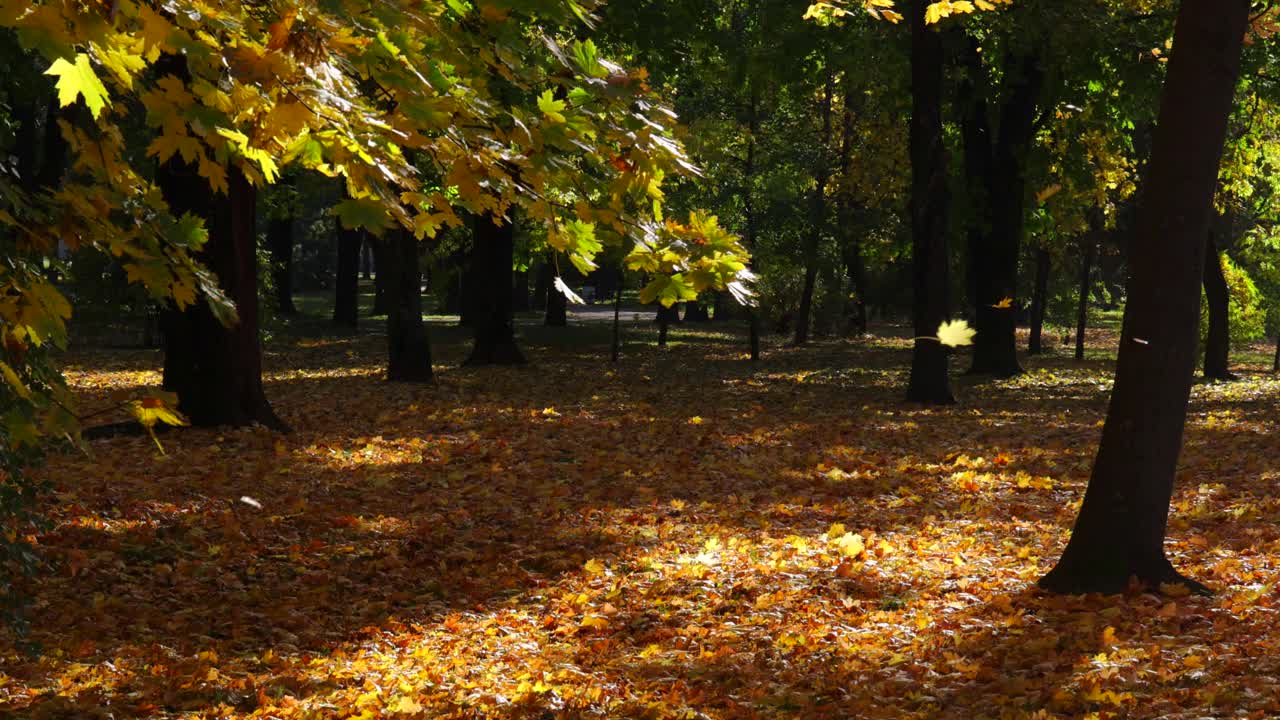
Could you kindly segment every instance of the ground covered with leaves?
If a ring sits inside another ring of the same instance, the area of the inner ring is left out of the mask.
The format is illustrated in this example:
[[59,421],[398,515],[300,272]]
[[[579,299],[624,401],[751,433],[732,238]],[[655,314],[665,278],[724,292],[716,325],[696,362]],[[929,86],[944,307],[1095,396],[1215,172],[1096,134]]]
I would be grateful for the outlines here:
[[[90,455],[56,455],[40,473],[55,485],[53,527],[37,540],[53,567],[33,590],[34,656],[0,639],[0,715],[27,718],[820,718],[1273,717],[1280,714],[1280,578],[1275,404],[1280,384],[1258,368],[1242,367],[1243,382],[1196,387],[1167,547],[1179,568],[1217,589],[1215,596],[1054,597],[1034,589],[1063,546],[1083,492],[1109,393],[1109,365],[1097,359],[1079,367],[1061,355],[1029,360],[1025,377],[988,384],[958,378],[960,406],[925,410],[900,401],[905,340],[826,341],[806,349],[772,347],[759,365],[744,358],[741,337],[714,329],[676,331],[674,347],[658,351],[647,326],[635,326],[622,363],[608,363],[605,329],[528,330],[533,366],[517,369],[458,369],[466,347],[460,334],[443,333],[434,387],[392,385],[381,380],[382,337],[284,338],[269,345],[267,393],[296,432],[182,430],[161,435],[165,456],[144,436],[95,441]],[[158,355],[145,351],[92,351],[73,355],[69,375],[89,411],[119,392],[158,383]]]

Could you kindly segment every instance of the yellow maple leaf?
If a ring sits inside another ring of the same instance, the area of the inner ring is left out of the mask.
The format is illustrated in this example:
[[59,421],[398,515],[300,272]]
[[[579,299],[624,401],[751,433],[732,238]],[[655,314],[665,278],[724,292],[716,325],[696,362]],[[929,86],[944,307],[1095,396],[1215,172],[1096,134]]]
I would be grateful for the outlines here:
[[398,701],[389,708],[390,712],[398,714],[417,714],[424,712],[424,707],[413,698],[406,696],[401,696]]
[[1013,305],[1013,297],[1006,297],[990,307],[997,309],[1012,309]]
[[851,558],[856,558],[864,552],[865,548],[865,544],[864,540],[860,534],[850,533],[846,533],[834,542],[843,554]]
[[79,96],[83,98],[93,117],[97,119],[109,100],[108,92],[94,71],[86,54],[78,53],[73,64],[62,58],[56,59],[44,74],[58,77],[56,84],[60,106],[65,107],[74,103]]
[[937,339],[943,346],[956,347],[972,345],[972,340],[976,333],[963,319],[954,321],[944,321],[939,327],[937,334]]

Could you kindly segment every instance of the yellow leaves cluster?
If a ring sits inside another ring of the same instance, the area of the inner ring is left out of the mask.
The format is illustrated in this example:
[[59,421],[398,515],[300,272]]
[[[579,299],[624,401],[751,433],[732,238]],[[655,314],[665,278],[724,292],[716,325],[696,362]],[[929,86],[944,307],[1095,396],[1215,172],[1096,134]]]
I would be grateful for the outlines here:
[[[948,17],[958,14],[970,14],[976,11],[994,11],[998,6],[1011,4],[1013,0],[941,0],[928,4],[925,11],[925,24],[935,24]],[[810,4],[803,19],[827,23],[839,20],[850,13],[846,6],[854,0],[833,0],[829,2],[817,2]],[[873,17],[893,23],[901,22],[903,16],[892,8],[896,7],[894,0],[860,0],[861,8]]]

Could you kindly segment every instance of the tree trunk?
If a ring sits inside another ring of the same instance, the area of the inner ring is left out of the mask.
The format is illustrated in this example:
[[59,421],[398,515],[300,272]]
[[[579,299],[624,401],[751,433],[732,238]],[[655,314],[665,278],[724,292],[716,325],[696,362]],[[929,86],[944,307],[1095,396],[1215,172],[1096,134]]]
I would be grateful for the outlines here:
[[335,288],[335,302],[332,321],[335,325],[353,329],[358,326],[358,293],[360,253],[364,234],[362,230],[345,228],[339,223],[337,234],[338,240],[337,265]]
[[1211,231],[1205,238],[1205,259],[1203,275],[1203,285],[1208,308],[1208,331],[1204,349],[1204,376],[1206,380],[1228,381],[1238,379],[1229,370],[1230,341],[1229,330],[1229,312],[1230,296],[1217,245]]
[[294,217],[275,217],[269,220],[267,232],[267,242],[271,260],[272,278],[276,307],[281,314],[290,316],[299,314],[293,299],[292,275],[294,236]]
[[805,247],[805,279],[796,321],[794,344],[798,346],[806,344],[808,340],[812,321],[812,311],[819,261],[818,252],[822,237],[825,231],[827,210],[826,191],[830,176],[830,168],[827,156],[833,132],[832,112],[834,89],[834,73],[828,69],[822,104],[823,128],[817,168],[814,175],[816,184],[812,200],[810,221],[811,226]]
[[[980,179],[985,181],[979,216],[986,218],[986,222],[970,229],[970,251],[969,264],[975,308],[975,335],[971,373],[1006,377],[1022,373],[1017,357],[1015,310],[1003,301],[1008,300],[1016,307],[1018,263],[1025,226],[1024,198],[1026,160],[1032,144],[1038,99],[1044,80],[1035,54],[1020,54],[1010,50],[1004,60],[1005,89],[999,124],[999,134],[993,148],[986,118],[986,100],[974,92],[965,117],[965,125],[976,124],[964,132],[966,144],[966,166],[977,159],[979,166],[968,172],[970,184]],[[967,54],[971,75],[982,71],[975,46]],[[978,143],[972,151],[968,147],[971,140]],[[981,157],[989,152],[989,160]]]
[[1029,354],[1036,355],[1043,353],[1042,338],[1043,328],[1046,311],[1048,287],[1049,279],[1052,267],[1052,258],[1047,249],[1041,247],[1036,250],[1036,274],[1031,313],[1031,323],[1029,343]]
[[377,277],[384,279],[386,289],[388,350],[388,380],[402,382],[431,382],[433,377],[430,342],[422,316],[421,279],[418,243],[412,234],[401,229],[388,232],[387,236],[374,242]]
[[621,270],[618,271],[618,280],[615,291],[611,357],[612,362],[616,363],[619,361],[621,348],[621,334],[620,315],[624,284],[623,280],[624,276]]
[[937,340],[928,338],[936,335],[939,326],[948,316],[948,257],[946,240],[949,199],[947,188],[947,161],[942,130],[942,76],[944,59],[941,35],[923,22],[928,0],[913,0],[911,12],[911,53],[912,113],[910,129],[910,148],[912,183],[910,202],[913,256],[913,316],[915,335],[908,398],[914,401],[936,404],[954,404],[949,382],[947,351]]
[[1115,593],[1124,590],[1132,578],[1149,587],[1176,582],[1204,592],[1204,587],[1179,575],[1164,553],[1164,539],[1196,359],[1197,321],[1206,236],[1210,228],[1218,171],[1239,71],[1242,43],[1251,9],[1248,0],[1182,0],[1177,20],[1150,164],[1130,254],[1130,281],[1113,393],[1093,473],[1070,540],[1056,567],[1039,582],[1050,591]]
[[1083,239],[1081,245],[1081,270],[1079,287],[1075,344],[1075,361],[1080,362],[1085,359],[1085,333],[1087,325],[1088,313],[1089,293],[1095,255],[1098,247],[1098,239],[1095,230],[1101,227],[1101,220],[1091,220],[1091,230]]
[[180,312],[171,308],[161,317],[165,339],[164,388],[179,395],[179,408],[196,426],[243,426],[257,422],[276,430],[288,430],[268,403],[263,386],[258,319],[257,272],[255,220],[256,191],[236,168],[229,169],[229,195],[211,195],[207,182],[198,175],[195,168],[175,159],[158,169],[157,180],[174,214],[189,212],[205,218],[210,236],[199,257],[218,276],[220,285],[235,306],[239,321],[230,327],[223,326],[203,301]]
[[675,304],[668,308],[660,305],[658,305],[656,321],[659,328],[658,348],[667,348],[668,333],[670,325],[680,323],[680,318],[678,308]]
[[530,272],[526,270],[514,274],[514,280],[512,294],[513,311],[517,312],[527,312],[531,309],[530,294]]
[[684,322],[696,322],[703,323],[710,322],[711,318],[707,307],[697,300],[686,303]]
[[[370,311],[370,315],[374,316],[389,315],[393,301],[391,297],[394,291],[390,288],[388,280],[397,271],[393,268],[387,268],[387,272],[383,273],[383,267],[376,262],[380,253],[373,247],[379,243],[371,238],[367,238],[363,246],[368,251],[369,261],[364,267],[373,266],[373,276],[375,293],[373,306]],[[419,281],[421,281],[421,275],[419,271]]]
[[[377,241],[371,241],[363,244],[361,252],[360,270],[362,279],[367,281],[373,278],[373,274],[374,256],[375,252],[374,247]],[[376,312],[373,314],[381,314]]]
[[555,264],[549,257],[544,266],[547,280],[538,284],[546,286],[544,298],[545,312],[544,325],[548,327],[567,327],[567,311],[568,301],[565,295],[554,286],[555,272]]
[[471,272],[467,275],[473,287],[470,293],[475,309],[475,342],[472,352],[464,364],[469,366],[484,365],[519,365],[528,362],[515,341],[512,301],[514,245],[514,224],[492,216],[483,216],[474,219],[474,243]]
[[1273,373],[1280,373],[1280,334],[1277,335],[1275,353],[1273,361]]

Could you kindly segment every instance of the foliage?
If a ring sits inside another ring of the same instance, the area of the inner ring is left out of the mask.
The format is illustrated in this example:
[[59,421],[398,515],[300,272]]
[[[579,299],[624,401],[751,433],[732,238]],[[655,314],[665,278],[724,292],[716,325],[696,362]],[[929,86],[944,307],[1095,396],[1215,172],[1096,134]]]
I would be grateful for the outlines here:
[[[1229,328],[1231,345],[1238,348],[1262,337],[1265,333],[1268,313],[1262,304],[1262,296],[1247,271],[1224,254],[1220,256],[1229,294]],[[1202,288],[1201,293],[1201,309],[1199,325],[1199,334],[1201,345],[1205,342],[1208,332],[1208,304]]]
[[[56,485],[55,526],[37,537],[58,570],[41,579],[30,638],[47,649],[38,659],[0,649],[0,716],[94,718],[105,707],[125,717],[450,718],[611,717],[830,718],[1271,717],[1280,713],[1274,666],[1280,558],[1268,551],[1280,487],[1271,459],[1280,383],[1251,366],[1243,382],[1195,388],[1168,546],[1197,577],[1212,578],[1216,597],[1050,597],[1031,588],[1064,542],[1091,467],[1109,386],[1107,366],[1033,357],[1021,379],[965,386],[966,410],[904,410],[898,380],[909,343],[889,338],[787,350],[774,341],[758,366],[741,361],[742,334],[675,329],[678,352],[656,352],[650,323],[628,323],[625,359],[606,375],[607,333],[585,326],[564,346],[561,333],[526,331],[547,361],[537,371],[457,369],[465,337],[442,333],[439,385],[409,389],[381,381],[384,337],[281,339],[267,356],[269,391],[299,430],[286,438],[259,430],[186,430],[163,437],[171,456],[160,458],[145,436],[94,444],[94,456],[57,455],[37,474]],[[75,352],[68,378],[86,407],[158,376],[149,352]]]
[[[227,192],[229,173],[240,172],[259,189],[273,184],[288,167],[343,179],[346,197],[333,208],[344,224],[380,232],[395,223],[432,238],[441,227],[462,225],[461,212],[506,216],[518,210],[553,229],[578,228],[560,248],[583,267],[605,243],[630,238],[641,252],[661,250],[664,272],[698,275],[697,289],[723,288],[746,258],[744,249],[727,233],[710,243],[683,225],[661,224],[662,179],[695,170],[671,132],[675,120],[650,91],[643,72],[632,73],[603,57],[592,41],[570,38],[588,17],[592,4],[576,2],[380,4],[374,10],[359,2],[308,2],[268,8],[239,1],[216,5],[121,0],[106,7],[68,3],[0,3],[0,28],[12,28],[25,49],[45,61],[63,110],[56,122],[71,152],[71,172],[60,188],[34,192],[0,175],[0,224],[13,239],[12,256],[36,264],[27,269],[0,266],[0,284],[7,293],[0,315],[8,343],[40,344],[23,326],[62,324],[71,308],[37,266],[62,243],[119,257],[129,279],[180,308],[205,300],[228,321],[234,313],[213,277],[195,259],[207,237],[200,218],[170,214],[144,163],[181,161],[206,180],[211,192]],[[143,123],[156,133],[145,149],[132,146],[128,128]]]

